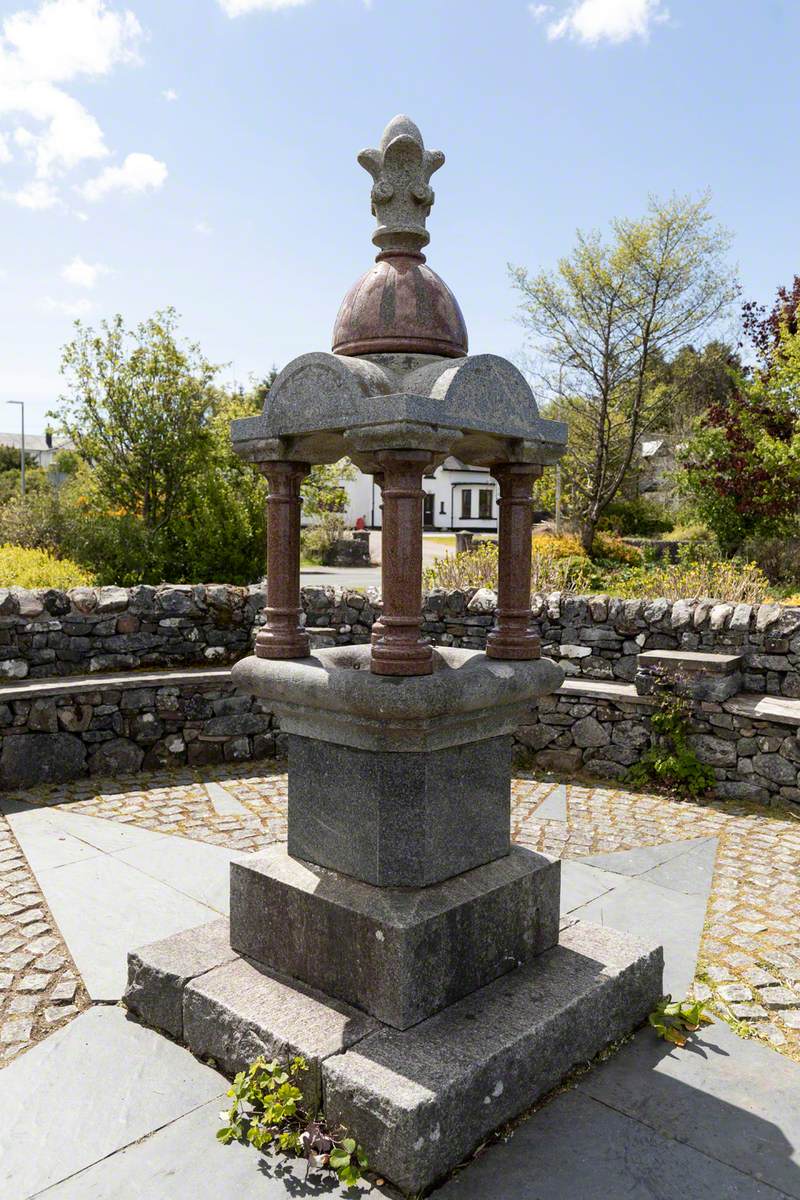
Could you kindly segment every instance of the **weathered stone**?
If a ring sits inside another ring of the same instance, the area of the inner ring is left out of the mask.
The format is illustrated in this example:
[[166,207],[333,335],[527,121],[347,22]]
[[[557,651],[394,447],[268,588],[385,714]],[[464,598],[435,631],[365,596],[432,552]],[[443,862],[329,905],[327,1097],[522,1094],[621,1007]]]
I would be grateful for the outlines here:
[[96,595],[96,603],[95,610],[100,613],[120,612],[128,607],[129,593],[127,589],[114,586],[106,586],[98,589]]
[[688,743],[697,755],[700,761],[711,766],[732,767],[736,765],[737,760],[736,743],[706,734],[690,734],[687,739]]
[[30,730],[43,732],[54,733],[58,730],[58,718],[55,703],[51,700],[39,699],[32,703],[28,714],[27,725]]
[[[231,945],[240,953],[348,1003],[352,1003],[389,1024],[404,1029],[550,947],[558,938],[559,863],[517,847],[506,857],[425,889],[379,888],[290,858],[283,848],[277,847],[231,866]],[[264,920],[264,913],[280,914],[280,919]]]
[[593,717],[588,716],[574,723],[572,734],[575,744],[580,748],[598,747],[607,745],[611,739],[607,730]]
[[183,990],[189,981],[237,958],[230,945],[228,920],[222,919],[188,930],[128,953],[128,982],[124,997],[127,1007],[147,1024],[164,1031],[180,1041],[183,1037]]
[[144,756],[144,751],[131,740],[119,737],[102,743],[92,756],[89,762],[90,771],[94,774],[111,774],[136,772],[140,769]]
[[360,750],[320,740],[289,735],[288,843],[290,855],[381,887],[427,886],[509,854],[511,737],[492,738],[435,751],[404,753]]
[[778,784],[787,785],[796,784],[798,777],[798,769],[797,764],[787,760],[777,753],[761,753],[753,756],[752,762],[756,773]]
[[561,945],[405,1033],[387,1029],[364,1039],[349,1052],[327,1058],[322,1067],[326,1118],[354,1130],[369,1149],[370,1166],[406,1192],[421,1191],[465,1158],[490,1133],[556,1086],[574,1065],[590,1060],[605,1046],[645,1018],[661,995],[663,960],[661,949],[650,949],[611,929],[579,923],[563,932]]
[[5,659],[0,661],[0,676],[13,679],[25,678],[28,674],[29,670],[28,663],[21,659]]
[[557,750],[547,749],[536,755],[536,762],[538,766],[545,770],[570,774],[579,770],[582,763],[582,751],[578,748],[564,750]]
[[86,750],[79,738],[67,733],[32,733],[28,734],[10,734],[2,739],[0,755],[0,785],[7,787],[28,787],[40,784],[64,782],[86,775]]
[[380,1027],[375,1020],[345,1004],[302,987],[295,981],[278,978],[257,965],[237,957],[224,965],[216,967],[189,982],[183,993],[183,1037],[190,1050],[199,1058],[212,1058],[226,1074],[232,1075],[245,1068],[258,1057],[288,1061],[298,1054],[306,1059],[310,1070],[303,1076],[301,1085],[307,1103],[314,1112],[322,1102],[321,1063],[330,1056],[340,1054]]

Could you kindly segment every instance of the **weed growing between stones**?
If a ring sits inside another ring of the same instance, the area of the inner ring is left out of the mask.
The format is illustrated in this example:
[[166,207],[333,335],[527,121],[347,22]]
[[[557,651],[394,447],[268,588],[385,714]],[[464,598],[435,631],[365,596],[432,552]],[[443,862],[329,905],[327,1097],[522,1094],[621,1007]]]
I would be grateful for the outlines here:
[[691,703],[673,692],[668,682],[662,680],[658,687],[657,706],[650,719],[654,743],[628,772],[629,781],[639,787],[654,783],[696,799],[715,785],[716,780],[712,768],[702,763],[687,741],[691,728]]
[[276,1060],[257,1059],[248,1069],[237,1074],[227,1094],[234,1099],[230,1110],[221,1112],[222,1128],[217,1131],[217,1139],[226,1145],[234,1141],[251,1144],[258,1150],[272,1149],[307,1159],[307,1168],[334,1170],[344,1187],[354,1187],[369,1163],[363,1148],[343,1130],[331,1130],[320,1113],[311,1118],[303,1105],[302,1091],[298,1085],[309,1064],[299,1055],[287,1067]]
[[657,1007],[648,1017],[648,1022],[660,1037],[682,1048],[686,1044],[687,1034],[696,1032],[703,1024],[713,1023],[713,1019],[705,1010],[704,1002],[700,1000],[688,1000],[673,1002],[671,995],[665,995]]

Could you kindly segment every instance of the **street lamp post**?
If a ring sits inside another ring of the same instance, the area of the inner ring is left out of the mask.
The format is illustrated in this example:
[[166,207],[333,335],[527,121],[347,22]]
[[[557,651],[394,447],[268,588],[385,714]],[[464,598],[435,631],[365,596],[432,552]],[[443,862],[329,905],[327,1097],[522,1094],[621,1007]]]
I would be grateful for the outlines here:
[[21,409],[21,493],[24,498],[26,488],[25,471],[25,430],[24,401],[16,400],[11,400],[6,403],[19,405]]

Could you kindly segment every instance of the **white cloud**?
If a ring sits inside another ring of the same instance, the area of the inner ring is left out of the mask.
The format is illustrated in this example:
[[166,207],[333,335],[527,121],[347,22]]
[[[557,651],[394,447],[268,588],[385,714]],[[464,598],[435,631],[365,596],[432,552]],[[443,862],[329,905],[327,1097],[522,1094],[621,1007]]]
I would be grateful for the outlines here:
[[529,4],[529,10],[532,16],[537,20],[542,20],[554,11],[552,4],[546,3]]
[[161,94],[164,100],[171,102],[177,101],[178,97],[178,93],[174,88],[169,88],[162,91]]
[[[580,0],[571,6],[566,14],[548,25],[547,36],[551,41],[566,37],[593,45],[603,41],[621,43],[636,37],[647,40],[653,25],[668,20],[668,13],[660,0]],[[540,18],[546,14],[546,5],[532,7],[533,15]]]
[[165,181],[168,173],[166,164],[145,153],[132,153],[127,155],[121,166],[107,167],[97,176],[88,181],[78,189],[84,197],[91,202],[97,202],[110,193],[116,191],[138,193],[159,189]]
[[73,301],[62,301],[46,296],[41,303],[42,309],[46,312],[52,312],[76,318],[86,315],[91,311],[93,306],[90,300],[83,298]]
[[109,268],[101,263],[88,263],[78,255],[62,268],[61,277],[67,282],[76,286],[92,290],[100,277],[108,273]]
[[0,27],[0,121],[13,131],[13,140],[31,166],[32,176],[4,196],[25,207],[43,209],[58,203],[57,181],[66,173],[90,161],[110,156],[100,124],[84,104],[72,95],[69,85],[106,76],[118,65],[137,62],[143,31],[134,13],[103,0],[40,0],[29,7],[7,16]]
[[305,5],[310,0],[218,0],[221,8],[228,17],[233,18],[259,10],[275,11]]
[[195,233],[206,236],[210,235],[213,231],[211,226],[206,220],[198,220],[193,227]]
[[41,180],[32,180],[17,190],[3,193],[4,197],[21,207],[35,211],[40,211],[52,208],[59,205],[60,201],[56,189],[48,182]]
[[8,144],[8,139],[4,134],[0,132],[0,164],[4,164],[10,162],[13,156]]

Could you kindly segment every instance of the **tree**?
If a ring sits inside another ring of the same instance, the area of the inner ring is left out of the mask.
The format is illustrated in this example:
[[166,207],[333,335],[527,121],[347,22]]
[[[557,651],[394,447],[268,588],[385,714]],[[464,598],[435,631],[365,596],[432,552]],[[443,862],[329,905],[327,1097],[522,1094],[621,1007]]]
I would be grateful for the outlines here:
[[214,398],[212,383],[220,368],[208,362],[197,345],[177,341],[177,313],[170,307],[132,329],[126,329],[121,315],[101,324],[99,333],[76,322],[76,336],[63,350],[61,368],[67,387],[55,416],[85,462],[92,466],[99,491],[112,508],[138,516],[151,534],[167,528],[183,504],[197,474],[202,471],[210,442],[209,421]]
[[[20,450],[16,447],[4,445],[0,445],[0,473],[11,471],[15,471],[19,474],[21,457]],[[32,469],[38,466],[36,459],[30,454],[26,452],[25,457],[25,461],[26,469]]]
[[715,405],[705,415],[681,455],[684,470],[683,485],[700,519],[709,525],[724,551],[734,554],[747,538],[784,536],[797,533],[800,508],[800,340],[795,323],[784,322],[762,368],[750,377],[740,373],[735,395],[727,405]]
[[800,317],[800,275],[795,275],[791,288],[779,287],[771,309],[752,301],[745,303],[742,308],[743,331],[758,355],[760,370],[767,373],[771,370],[776,354],[784,343],[787,335],[790,339],[797,334]]
[[657,394],[648,397],[648,408],[656,414],[660,412],[660,430],[677,434],[689,433],[695,420],[711,408],[728,405],[735,393],[737,375],[742,371],[742,363],[735,349],[723,340],[712,340],[700,350],[693,345],[682,347],[672,359],[653,368],[653,389],[659,389]]
[[347,506],[347,492],[343,484],[356,477],[356,469],[347,457],[334,463],[313,465],[301,488],[304,515],[314,518],[319,518],[325,513],[343,513]]
[[530,275],[524,267],[509,268],[521,297],[521,320],[542,367],[541,375],[553,412],[569,423],[572,446],[571,482],[583,546],[590,553],[599,518],[617,494],[629,470],[639,438],[660,420],[664,397],[653,387],[655,366],[700,337],[723,314],[738,292],[725,258],[731,237],[712,221],[707,196],[697,200],[675,197],[665,202],[652,199],[644,218],[614,220],[609,241],[597,233],[579,234],[571,255],[561,260],[556,271]]

